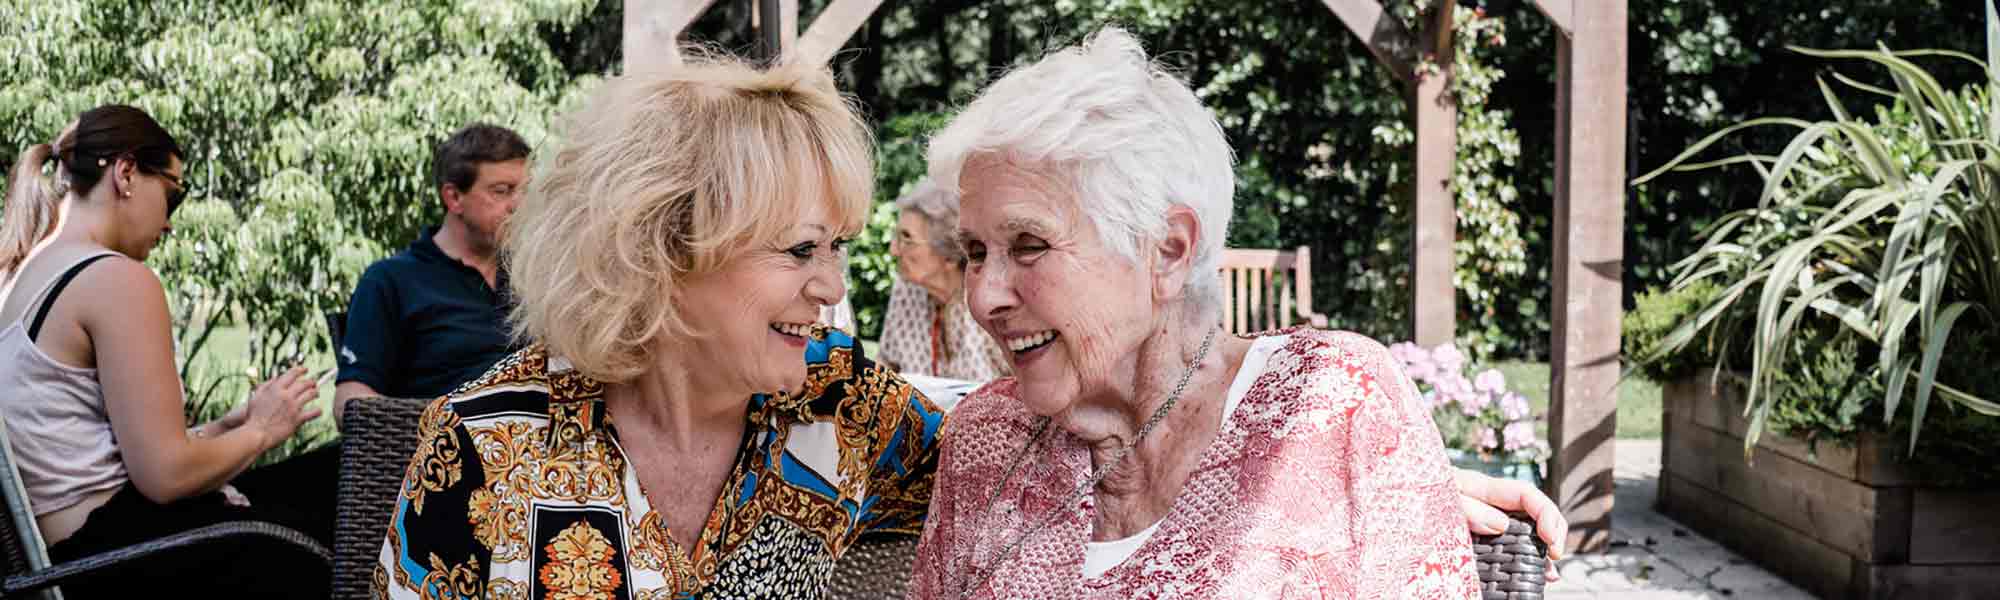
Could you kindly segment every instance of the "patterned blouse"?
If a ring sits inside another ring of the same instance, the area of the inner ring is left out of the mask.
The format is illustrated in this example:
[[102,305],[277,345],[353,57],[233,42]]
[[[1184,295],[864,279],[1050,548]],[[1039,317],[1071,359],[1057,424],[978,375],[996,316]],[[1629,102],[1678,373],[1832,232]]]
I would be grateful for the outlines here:
[[978,326],[962,299],[948,304],[937,303],[922,286],[897,278],[893,284],[881,334],[879,362],[891,365],[901,373],[911,373],[983,383],[1008,375],[1010,371],[1008,358],[991,336]]
[[748,428],[735,467],[693,548],[682,548],[669,537],[661,516],[652,509],[618,444],[618,436],[603,403],[603,387],[536,344],[503,361],[480,379],[429,405],[420,423],[421,444],[408,469],[373,579],[375,597],[529,599],[818,598],[838,557],[863,533],[917,534],[930,497],[942,413],[901,379],[863,359],[851,336],[821,328],[807,346],[808,380],[799,393],[779,399],[761,394],[748,399]]
[[[1035,450],[1022,454],[1038,421],[1017,399],[1014,379],[998,380],[970,396],[955,410],[940,453],[939,487],[919,546],[911,598],[953,600],[963,598],[1476,598],[1480,594],[1473,559],[1449,464],[1428,409],[1383,346],[1355,333],[1292,329],[1290,342],[1272,354],[1154,532],[1125,561],[1093,579],[1082,572],[1095,503],[1088,493],[1074,505],[1060,506],[1090,474],[1092,465],[1086,445],[1052,426]],[[1033,531],[1010,560],[997,561],[1007,546]],[[1024,459],[1012,478],[1001,482],[1018,455]]]

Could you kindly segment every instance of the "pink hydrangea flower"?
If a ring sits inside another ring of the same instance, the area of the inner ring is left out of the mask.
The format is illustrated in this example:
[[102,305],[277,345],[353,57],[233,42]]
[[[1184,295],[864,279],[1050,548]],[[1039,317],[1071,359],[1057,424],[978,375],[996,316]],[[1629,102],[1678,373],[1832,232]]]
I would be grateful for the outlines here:
[[1434,363],[1430,357],[1430,353],[1411,342],[1399,342],[1388,347],[1391,355],[1403,365],[1405,373],[1415,382],[1426,383],[1436,375],[1437,371]]
[[1491,405],[1492,395],[1474,390],[1472,382],[1461,375],[1453,378],[1453,390],[1457,392],[1457,400],[1466,416],[1477,416]]
[[1388,349],[1393,357],[1405,364],[1416,362],[1420,358],[1428,358],[1428,354],[1419,346],[1412,342],[1405,341],[1390,345]]
[[1474,380],[1474,388],[1479,391],[1494,394],[1499,394],[1506,391],[1504,375],[1496,369],[1489,368],[1479,373]]
[[1518,420],[1507,424],[1502,433],[1507,451],[1513,451],[1532,446],[1536,443],[1536,436],[1533,421]]
[[1446,373],[1458,373],[1462,371],[1465,365],[1466,356],[1452,344],[1442,344],[1433,349],[1430,353],[1438,371]]
[[1413,382],[1422,383],[1429,383],[1438,375],[1435,366],[1427,357],[1413,362],[1405,363],[1404,368],[1405,374],[1409,376]]
[[1497,449],[1500,444],[1496,430],[1490,427],[1481,427],[1479,434],[1479,447],[1486,449]]
[[1531,411],[1531,406],[1525,397],[1516,393],[1507,393],[1500,398],[1499,405],[1503,418],[1508,421],[1518,421],[1528,417]]

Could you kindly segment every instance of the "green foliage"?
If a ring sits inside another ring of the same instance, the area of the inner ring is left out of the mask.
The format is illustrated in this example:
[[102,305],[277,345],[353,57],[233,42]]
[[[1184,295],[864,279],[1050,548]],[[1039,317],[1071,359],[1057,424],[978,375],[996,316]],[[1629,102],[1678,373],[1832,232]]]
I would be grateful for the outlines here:
[[1812,326],[1802,328],[1777,351],[1785,354],[1787,369],[1772,374],[1769,392],[1771,396],[1766,427],[1809,441],[1830,440],[1851,440],[1864,424],[1861,419],[1863,411],[1880,399],[1883,389],[1880,371],[1862,351],[1865,341],[1831,322],[1819,321]]
[[[1979,372],[1940,372],[1942,357],[1961,348],[1953,339],[1954,330],[1988,331],[2000,322],[2000,136],[1988,121],[1988,92],[1993,80],[1952,93],[1912,58],[1941,55],[1978,64],[1971,56],[1945,52],[1835,51],[1800,50],[1807,55],[1877,64],[1889,70],[1894,89],[1878,88],[1837,74],[1833,77],[1846,88],[1893,99],[1869,121],[1853,118],[1831,83],[1819,82],[1832,120],[1761,118],[1731,126],[1705,138],[1641,182],[1669,169],[1698,170],[1734,164],[1751,164],[1765,181],[1758,207],[1728,214],[1714,224],[1699,250],[1676,266],[1678,288],[1706,279],[1727,287],[1658,343],[1662,352],[1677,352],[1705,331],[1746,343],[1749,353],[1750,444],[1784,404],[1776,397],[1787,378],[1802,375],[1864,379],[1848,357],[1821,356],[1851,351],[1861,339],[1870,352],[1866,363],[1882,377],[1881,412],[1885,424],[1904,417],[1897,409],[1908,399],[1910,447],[1914,453],[1933,395],[1963,409],[2000,417],[2000,403],[1966,390],[1967,380],[1983,377]],[[1820,424],[1838,433],[1851,428],[1847,418],[1859,410],[1852,388],[1835,379],[1814,391],[1822,393],[1787,415]],[[1798,131],[1778,154],[1748,153],[1701,163],[1692,162],[1704,150],[1737,131],[1772,125]],[[1731,309],[1751,310],[1748,326],[1725,316]],[[1833,327],[1840,333],[1816,351],[1812,342]]]
[[[1622,355],[1637,360],[1633,368],[1652,381],[1672,381],[1692,374],[1700,367],[1712,362],[1717,349],[1710,344],[1691,344],[1675,352],[1659,352],[1658,343],[1684,321],[1693,317],[1719,294],[1722,288],[1705,278],[1671,290],[1654,289],[1637,294],[1635,309],[1625,312],[1621,325]],[[1715,341],[1704,337],[1704,342]]]
[[[189,153],[188,178],[194,194],[175,217],[175,230],[149,259],[170,291],[179,360],[190,398],[189,416],[213,416],[237,401],[252,383],[242,372],[275,373],[288,362],[327,362],[323,312],[343,310],[354,281],[369,262],[403,246],[442,213],[427,175],[433,143],[475,119],[509,126],[538,146],[550,139],[549,123],[595,79],[558,58],[557,51],[582,53],[560,41],[574,26],[604,22],[596,0],[501,0],[473,3],[438,0],[246,2],[171,0],[129,4],[78,0],[7,0],[0,9],[0,120],[15,125],[0,133],[0,158],[11,164],[17,149],[48,140],[78,112],[100,103],[119,102],[144,107],[180,138]],[[218,327],[248,326],[248,363],[209,370],[201,359]]]
[[[1785,114],[1813,120],[1829,117],[1813,78],[1824,75],[1829,67],[1820,59],[1784,50],[1787,44],[1818,48],[1941,47],[1972,51],[1983,46],[1980,3],[1949,0],[1762,0],[1631,0],[1629,11],[1628,176],[1638,175],[1721,127],[1760,115]],[[1507,15],[1508,43],[1495,49],[1499,66],[1509,75],[1495,86],[1494,105],[1510,111],[1524,152],[1513,172],[1524,199],[1520,206],[1531,274],[1508,295],[1540,304],[1534,311],[1547,318],[1550,278],[1543,270],[1552,256],[1556,105],[1552,88],[1560,35],[1525,1]],[[1726,212],[1756,206],[1762,182],[1753,177],[1720,178],[1699,174],[1669,174],[1632,188],[1625,204],[1624,281],[1627,295],[1671,284],[1671,264],[1692,253],[1701,243],[1700,233]],[[1744,131],[1728,143],[1731,149],[1781,147],[1791,134],[1775,129]],[[1940,79],[1963,82],[1979,75],[1975,66],[1960,63],[1933,65]],[[1848,75],[1879,86],[1894,86],[1882,72],[1848,71]],[[1545,337],[1524,340],[1530,356],[1546,352]]]

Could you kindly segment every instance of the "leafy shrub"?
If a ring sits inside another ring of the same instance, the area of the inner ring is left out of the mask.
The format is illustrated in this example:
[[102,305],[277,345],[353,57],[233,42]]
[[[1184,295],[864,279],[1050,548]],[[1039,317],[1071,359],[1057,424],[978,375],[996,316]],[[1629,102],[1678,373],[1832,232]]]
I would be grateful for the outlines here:
[[1662,351],[1660,341],[1683,322],[1693,317],[1720,292],[1721,288],[1709,280],[1701,280],[1682,287],[1669,290],[1652,289],[1637,294],[1635,308],[1625,313],[1621,323],[1623,354],[1640,374],[1654,381],[1666,382],[1689,375],[1713,360],[1709,358],[1716,349],[1707,344],[1688,345],[1676,351]]
[[[1946,355],[1967,350],[1957,331],[1989,331],[2000,325],[2000,159],[2000,132],[1988,123],[1989,81],[1951,93],[1911,58],[1939,55],[1980,64],[1973,57],[1947,51],[1801,51],[1809,55],[1863,61],[1886,67],[1897,88],[1894,92],[1840,77],[1848,87],[1892,99],[1870,122],[1852,117],[1830,84],[1820,82],[1834,120],[1812,122],[1787,118],[1757,118],[1712,134],[1642,181],[1671,169],[1696,170],[1735,164],[1754,164],[1766,183],[1759,206],[1727,215],[1703,235],[1708,240],[1676,269],[1676,290],[1708,280],[1724,288],[1692,316],[1657,341],[1660,353],[1677,353],[1704,335],[1742,342],[1749,354],[1750,444],[1775,417],[1810,430],[1846,435],[1863,404],[1853,394],[1865,389],[1878,398],[1884,424],[1906,419],[1913,454],[1934,396],[1954,408],[2000,417],[2000,402],[1969,390],[1986,371],[1944,371]],[[1691,162],[1702,150],[1739,131],[1762,126],[1785,126],[1799,131],[1778,155],[1751,153],[1709,162]],[[1787,403],[1787,388],[1811,396]],[[1880,390],[1855,384],[1875,381],[1879,373]]]
[[[600,0],[499,0],[471,3],[430,0],[253,2],[38,0],[0,3],[0,119],[0,160],[10,165],[19,149],[50,139],[83,109],[107,102],[129,103],[150,111],[186,147],[191,200],[175,215],[173,231],[149,259],[167,288],[176,338],[176,357],[189,397],[189,418],[219,415],[241,399],[253,383],[243,372],[273,373],[290,363],[330,364],[323,313],[343,309],[354,282],[367,263],[401,247],[442,213],[428,177],[432,145],[475,119],[511,127],[536,146],[547,145],[552,116],[596,81],[590,73],[570,73],[548,41],[592,15]],[[247,328],[247,355],[212,347],[217,330]],[[326,436],[326,425],[313,425],[300,439]]]

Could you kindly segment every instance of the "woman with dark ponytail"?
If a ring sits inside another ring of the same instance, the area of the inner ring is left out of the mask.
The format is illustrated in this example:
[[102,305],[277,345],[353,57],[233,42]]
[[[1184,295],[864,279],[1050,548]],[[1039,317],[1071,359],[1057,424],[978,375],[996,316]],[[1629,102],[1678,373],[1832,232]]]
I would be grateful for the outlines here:
[[[297,528],[326,542],[331,536],[335,452],[316,452],[289,462],[246,472],[253,461],[317,415],[315,382],[298,367],[259,385],[250,399],[217,421],[186,428],[165,294],[157,276],[142,263],[168,229],[170,216],[186,195],[184,149],[144,110],[108,104],[86,111],[51,143],[28,147],[12,170],[4,213],[0,213],[0,415],[41,533],[58,562],[218,522],[259,519]],[[124,568],[63,586],[70,598],[178,590],[225,597],[324,597],[328,590],[325,564],[301,550],[233,543],[225,547],[191,548],[135,561]]]

